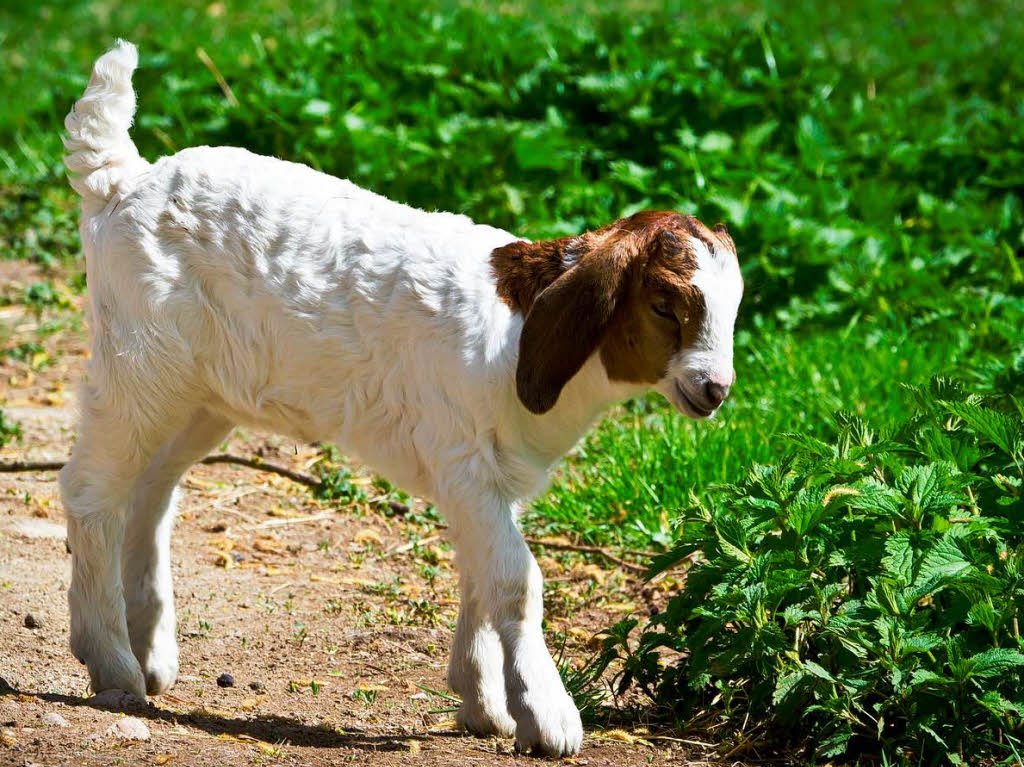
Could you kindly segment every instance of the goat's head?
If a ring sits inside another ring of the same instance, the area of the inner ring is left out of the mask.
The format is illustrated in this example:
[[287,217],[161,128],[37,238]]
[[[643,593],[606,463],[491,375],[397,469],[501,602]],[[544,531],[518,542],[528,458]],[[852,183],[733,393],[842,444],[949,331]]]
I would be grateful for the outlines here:
[[721,405],[733,383],[733,331],[743,286],[734,243],[722,224],[709,231],[700,221],[671,212],[646,211],[577,237],[533,243],[517,242],[496,250],[492,257],[501,298],[525,315],[516,378],[518,396],[526,408],[537,414],[551,410],[565,385],[593,353],[598,352],[610,380],[649,385],[661,392],[683,413],[693,418],[707,418]]

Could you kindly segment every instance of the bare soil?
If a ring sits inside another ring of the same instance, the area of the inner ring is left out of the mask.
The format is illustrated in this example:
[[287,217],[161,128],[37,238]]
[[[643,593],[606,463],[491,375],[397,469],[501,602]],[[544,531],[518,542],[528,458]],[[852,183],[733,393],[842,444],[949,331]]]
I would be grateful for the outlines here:
[[[87,674],[70,653],[65,593],[70,581],[70,563],[54,472],[0,474],[0,765],[218,764],[291,765],[363,764],[394,765],[531,764],[538,759],[515,753],[510,740],[472,738],[455,730],[445,678],[446,661],[458,604],[451,552],[424,502],[415,499],[408,514],[393,514],[368,471],[355,472],[371,500],[344,507],[316,500],[305,487],[278,476],[231,465],[196,466],[184,480],[173,555],[182,675],[170,693],[147,702],[90,697]],[[23,439],[0,450],[0,460],[64,460],[73,441],[73,391],[87,353],[81,322],[81,298],[70,294],[64,303],[37,316],[22,304],[0,305],[0,350],[29,341],[41,343],[47,357],[24,361],[0,355],[0,408],[23,428]],[[599,562],[537,550],[546,581],[549,647],[565,642],[565,654],[577,665],[593,654],[593,634],[642,602],[636,578]],[[563,761],[585,765],[637,765],[691,763],[702,751],[639,731],[589,729],[581,755]],[[242,456],[257,455],[304,472],[318,456],[317,448],[266,434],[238,431],[222,448]],[[0,297],[13,302],[39,274],[30,264],[0,261]],[[138,717],[148,728],[149,740],[128,740],[107,730],[125,716]],[[218,686],[221,674],[231,674],[234,686]]]

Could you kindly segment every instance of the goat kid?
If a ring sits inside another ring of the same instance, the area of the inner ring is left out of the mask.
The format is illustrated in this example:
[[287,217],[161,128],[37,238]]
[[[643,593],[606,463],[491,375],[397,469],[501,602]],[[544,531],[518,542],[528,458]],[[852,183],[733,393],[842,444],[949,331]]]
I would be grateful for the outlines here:
[[77,443],[60,479],[74,563],[69,595],[72,652],[88,666],[93,688],[159,694],[171,688],[179,672],[169,550],[177,482],[185,471],[240,424],[339,445],[413,493],[434,498],[448,522],[460,573],[461,607],[449,665],[449,683],[463,700],[456,720],[473,733],[515,736],[518,747],[556,756],[576,753],[583,737],[579,714],[563,687],[542,636],[542,576],[516,524],[520,507],[544,488],[551,467],[610,404],[653,386],[690,418],[706,418],[721,404],[733,382],[733,329],[743,287],[734,244],[722,225],[710,230],[695,219],[668,212],[643,212],[582,236],[532,243],[459,215],[416,210],[303,166],[233,148],[193,147],[151,164],[140,157],[128,134],[136,106],[130,78],[138,59],[132,44],[121,42],[96,62],[88,88],[66,119],[66,162],[73,186],[82,196],[81,235],[87,266],[92,353],[81,395]]

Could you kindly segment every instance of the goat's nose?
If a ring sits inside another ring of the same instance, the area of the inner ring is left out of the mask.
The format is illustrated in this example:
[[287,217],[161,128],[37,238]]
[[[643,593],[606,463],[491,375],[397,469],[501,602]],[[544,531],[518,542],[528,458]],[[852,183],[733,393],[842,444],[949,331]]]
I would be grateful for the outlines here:
[[712,409],[718,408],[727,397],[731,386],[709,380],[705,385],[705,395]]

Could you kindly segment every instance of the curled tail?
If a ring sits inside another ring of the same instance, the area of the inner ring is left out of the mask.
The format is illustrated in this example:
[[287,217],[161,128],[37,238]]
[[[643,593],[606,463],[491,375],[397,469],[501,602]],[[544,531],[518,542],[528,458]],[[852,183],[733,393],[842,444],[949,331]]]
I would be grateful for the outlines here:
[[93,198],[105,202],[118,192],[125,193],[131,188],[131,183],[148,165],[140,156],[128,133],[136,108],[136,99],[130,78],[139,61],[135,45],[119,40],[115,47],[96,60],[88,86],[65,119],[66,136],[63,143],[67,152],[64,161],[69,173],[71,186],[86,199]]

